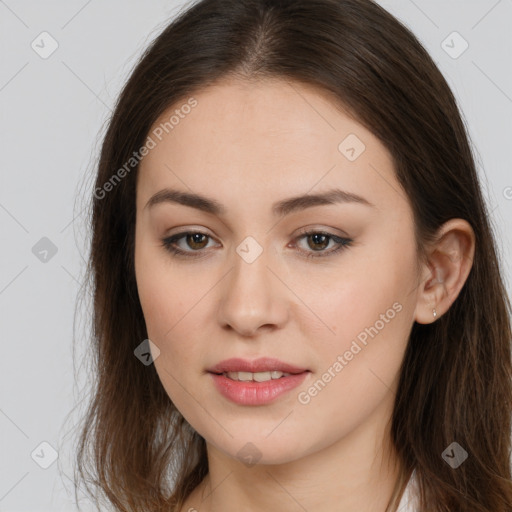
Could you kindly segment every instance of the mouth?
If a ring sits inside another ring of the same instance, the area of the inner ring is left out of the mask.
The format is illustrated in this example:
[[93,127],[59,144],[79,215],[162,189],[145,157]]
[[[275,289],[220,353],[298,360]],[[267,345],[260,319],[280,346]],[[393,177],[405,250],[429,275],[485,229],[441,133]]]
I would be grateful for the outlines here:
[[264,405],[270,403],[303,383],[310,371],[275,359],[267,358],[263,358],[253,361],[234,359],[226,360],[207,370],[212,377],[216,389],[226,398],[239,405]]

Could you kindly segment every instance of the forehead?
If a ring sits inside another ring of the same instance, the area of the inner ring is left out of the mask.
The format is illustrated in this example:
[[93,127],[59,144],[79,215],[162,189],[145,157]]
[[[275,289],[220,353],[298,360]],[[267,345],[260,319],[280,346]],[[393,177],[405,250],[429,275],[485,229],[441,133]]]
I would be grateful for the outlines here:
[[314,186],[315,192],[335,186],[367,196],[374,203],[390,201],[395,201],[399,187],[395,177],[391,155],[373,134],[336,105],[332,97],[321,90],[310,85],[278,79],[254,81],[227,79],[191,95],[196,105],[192,108],[182,108],[190,103],[190,98],[185,98],[171,107],[154,123],[149,134],[156,144],[142,160],[138,180],[138,195],[148,197],[159,188],[175,186],[209,194],[213,190],[227,197],[233,189],[249,198],[272,199],[309,192]]

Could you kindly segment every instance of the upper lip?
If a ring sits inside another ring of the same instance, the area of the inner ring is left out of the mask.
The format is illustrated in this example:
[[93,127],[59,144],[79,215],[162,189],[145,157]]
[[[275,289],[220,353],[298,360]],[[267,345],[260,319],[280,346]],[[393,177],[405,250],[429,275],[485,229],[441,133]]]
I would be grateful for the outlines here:
[[284,362],[274,358],[263,357],[251,361],[239,358],[231,358],[220,362],[206,371],[219,374],[226,372],[238,372],[240,371],[253,373],[271,371],[280,371],[286,373],[296,374],[308,371],[307,369],[298,367]]

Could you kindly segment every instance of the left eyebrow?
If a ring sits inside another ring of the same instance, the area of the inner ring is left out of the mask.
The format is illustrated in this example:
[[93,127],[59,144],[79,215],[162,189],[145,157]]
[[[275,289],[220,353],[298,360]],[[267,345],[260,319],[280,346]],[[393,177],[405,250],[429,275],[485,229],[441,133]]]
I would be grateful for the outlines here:
[[354,193],[347,192],[336,188],[327,191],[323,193],[315,194],[307,194],[290,198],[274,204],[272,209],[274,214],[283,217],[295,211],[301,210],[312,207],[322,205],[329,205],[337,203],[351,203],[365,205],[369,207],[375,208],[375,205],[371,203],[365,198]]
[[[356,194],[344,191],[340,189],[332,189],[323,193],[313,194],[306,194],[289,198],[275,203],[272,207],[272,211],[275,216],[283,217],[293,212],[320,205],[329,205],[337,203],[349,203],[365,205],[374,208],[376,206],[363,197]],[[167,202],[176,203],[191,207],[218,216],[225,215],[227,210],[222,204],[215,200],[199,194],[186,192],[167,188],[156,193],[149,199],[144,208],[151,208],[156,205]]]

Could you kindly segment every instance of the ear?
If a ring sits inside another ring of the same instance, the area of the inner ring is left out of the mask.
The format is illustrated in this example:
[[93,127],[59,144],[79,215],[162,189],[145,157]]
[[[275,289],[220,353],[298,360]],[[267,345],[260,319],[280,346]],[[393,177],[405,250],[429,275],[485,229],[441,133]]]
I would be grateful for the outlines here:
[[[457,297],[465,282],[472,267],[475,247],[475,237],[473,229],[468,222],[462,219],[451,219],[439,228],[437,241],[429,247],[427,262],[420,267],[420,283],[416,291],[417,301],[414,318],[419,324],[427,324],[433,322],[448,310]],[[437,314],[434,318],[433,311],[434,307]]]

